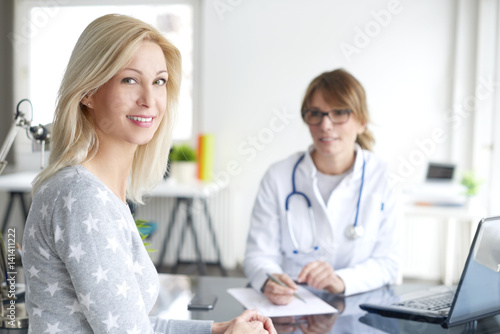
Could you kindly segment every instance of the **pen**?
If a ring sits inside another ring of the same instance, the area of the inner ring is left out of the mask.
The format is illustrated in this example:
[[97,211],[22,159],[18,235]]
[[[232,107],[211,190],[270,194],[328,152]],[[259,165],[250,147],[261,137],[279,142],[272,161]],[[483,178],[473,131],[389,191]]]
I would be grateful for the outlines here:
[[[268,273],[267,274],[268,278],[274,282],[284,287],[290,287],[276,277]],[[306,301],[296,293],[294,293],[294,296],[299,299],[305,303],[306,303]]]
[[308,284],[305,282],[299,282],[296,280],[294,280],[294,283],[297,285],[307,286]]

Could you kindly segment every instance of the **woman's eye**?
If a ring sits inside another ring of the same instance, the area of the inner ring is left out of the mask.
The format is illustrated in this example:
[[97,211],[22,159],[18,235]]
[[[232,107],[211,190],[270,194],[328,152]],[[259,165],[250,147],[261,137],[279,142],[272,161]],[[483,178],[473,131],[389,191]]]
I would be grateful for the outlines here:
[[341,116],[346,114],[350,112],[348,109],[341,109],[337,110],[334,110],[334,112],[337,116]]
[[311,110],[310,113],[311,117],[317,117],[321,115],[322,114],[321,111],[313,110]]
[[124,78],[123,80],[122,78],[122,83],[130,84],[134,84],[138,82],[133,78]]
[[162,86],[166,84],[166,80],[164,79],[156,79],[154,82],[155,85]]

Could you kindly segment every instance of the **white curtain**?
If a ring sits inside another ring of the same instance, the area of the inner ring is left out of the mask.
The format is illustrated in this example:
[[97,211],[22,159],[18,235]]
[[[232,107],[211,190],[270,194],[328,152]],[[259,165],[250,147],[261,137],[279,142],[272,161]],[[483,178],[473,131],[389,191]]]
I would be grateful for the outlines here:
[[492,51],[494,54],[494,59],[495,65],[493,72],[496,84],[494,97],[492,103],[492,117],[491,121],[492,133],[492,142],[493,146],[492,151],[492,159],[490,174],[491,181],[488,196],[488,201],[490,214],[495,215],[500,214],[500,133],[500,52],[500,1],[496,0],[495,17],[495,25],[494,29],[495,35],[492,43],[493,46]]
[[496,130],[500,128],[500,91],[500,68],[499,64],[500,46],[500,0],[458,0],[457,5],[456,21],[455,56],[453,60],[454,76],[452,80],[451,112],[446,115],[450,129],[451,138],[450,157],[452,161],[456,161],[461,168],[460,173],[469,170],[474,171],[482,182],[479,195],[477,199],[486,210],[488,215],[500,214],[500,175],[496,172],[500,170],[500,133]]

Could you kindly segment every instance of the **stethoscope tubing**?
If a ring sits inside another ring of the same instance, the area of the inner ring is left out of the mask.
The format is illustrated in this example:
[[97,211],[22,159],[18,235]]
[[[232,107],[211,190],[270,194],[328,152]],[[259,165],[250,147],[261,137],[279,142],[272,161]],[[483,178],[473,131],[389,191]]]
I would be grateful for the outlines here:
[[310,200],[307,195],[301,192],[297,192],[296,190],[295,179],[296,170],[301,161],[305,158],[305,152],[298,160],[294,166],[292,174],[292,191],[286,198],[285,205],[285,209],[288,213],[289,209],[289,199],[294,195],[299,195],[303,197],[306,201],[309,208],[313,207],[312,206]]
[[359,210],[360,209],[361,197],[364,184],[365,170],[365,163],[364,154],[363,157],[362,174],[360,188],[358,198],[356,211],[355,220],[353,226],[356,227],[358,222]]
[[[312,208],[311,202],[307,195],[302,192],[298,192],[296,189],[295,179],[296,171],[299,165],[305,157],[306,153],[303,153],[299,158],[295,164],[292,173],[292,191],[286,198],[285,203],[286,219],[291,240],[294,247],[294,253],[309,253],[318,249],[319,247],[316,242],[317,236],[316,225]],[[290,198],[295,195],[298,195],[304,198],[307,203],[311,227],[313,238],[313,247],[306,249],[301,249],[298,243],[292,227],[290,211],[289,210],[289,204]],[[361,181],[359,193],[357,202],[355,219],[353,225],[349,226],[345,234],[351,239],[356,239],[362,236],[363,231],[362,227],[358,227],[358,220],[364,183],[366,162],[363,152],[363,160]]]

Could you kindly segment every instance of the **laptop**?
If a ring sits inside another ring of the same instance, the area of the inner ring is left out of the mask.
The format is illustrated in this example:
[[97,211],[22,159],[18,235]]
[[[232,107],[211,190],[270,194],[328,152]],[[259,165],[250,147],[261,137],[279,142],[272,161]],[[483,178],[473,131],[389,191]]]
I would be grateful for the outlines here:
[[366,311],[379,314],[384,316],[440,324],[444,329],[494,315],[500,313],[500,216],[496,217],[483,218],[478,225],[458,286],[454,287],[446,286],[439,286],[421,291],[402,295],[393,299],[376,303],[366,303],[360,304],[360,308]]
[[455,166],[454,164],[437,163],[431,162],[428,165],[426,176],[426,182],[452,182],[454,178]]

